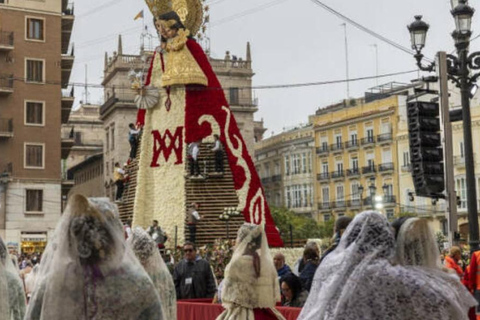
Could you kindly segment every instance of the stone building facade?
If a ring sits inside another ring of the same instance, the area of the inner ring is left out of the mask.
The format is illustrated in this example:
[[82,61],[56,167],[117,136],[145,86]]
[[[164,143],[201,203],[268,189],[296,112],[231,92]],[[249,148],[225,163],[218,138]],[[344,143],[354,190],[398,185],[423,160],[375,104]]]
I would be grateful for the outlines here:
[[10,0],[0,2],[0,103],[1,107],[0,120],[0,196],[0,234],[12,250],[27,252],[43,251],[46,242],[61,215],[61,196],[64,185],[61,174],[61,160],[67,158],[73,142],[71,135],[61,136],[61,124],[67,122],[74,98],[72,90],[67,90],[74,59],[73,51],[69,51],[70,41],[74,20],[73,6],[65,0],[39,1]]
[[314,166],[315,148],[314,132],[311,124],[303,127],[298,127],[293,129],[260,141],[255,144],[255,163],[257,171],[260,176],[267,200],[270,206],[281,207],[285,207],[290,209],[297,214],[304,214],[312,217],[316,217],[317,209],[315,203],[315,170]]

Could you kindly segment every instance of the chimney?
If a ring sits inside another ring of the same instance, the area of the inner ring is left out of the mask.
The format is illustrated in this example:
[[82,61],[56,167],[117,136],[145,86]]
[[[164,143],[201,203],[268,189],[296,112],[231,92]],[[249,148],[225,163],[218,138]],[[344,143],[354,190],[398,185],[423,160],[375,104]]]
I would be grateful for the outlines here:
[[118,42],[118,54],[119,56],[123,55],[123,48],[122,41],[122,37],[123,36],[119,35]]

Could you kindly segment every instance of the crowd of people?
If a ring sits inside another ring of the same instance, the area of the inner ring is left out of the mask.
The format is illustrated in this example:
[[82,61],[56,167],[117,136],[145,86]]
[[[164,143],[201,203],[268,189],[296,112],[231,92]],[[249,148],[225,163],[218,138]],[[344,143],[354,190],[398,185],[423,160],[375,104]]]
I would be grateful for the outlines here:
[[0,296],[7,299],[0,299],[0,319],[12,320],[31,319],[65,319],[65,315],[71,315],[71,319],[177,319],[176,299],[212,298],[214,302],[222,304],[225,310],[217,320],[268,319],[285,319],[274,307],[280,302],[282,306],[303,308],[298,319],[468,319],[468,311],[478,304],[472,294],[476,284],[471,272],[465,271],[459,264],[461,253],[459,247],[452,247],[442,263],[435,237],[426,220],[416,218],[400,219],[391,224],[380,213],[364,212],[351,219],[344,216],[336,221],[332,246],[322,254],[314,241],[305,246],[303,255],[292,267],[288,266],[282,253],[271,256],[263,226],[247,223],[240,227],[232,257],[224,272],[224,279],[216,279],[209,262],[200,256],[194,242],[184,242],[183,257],[170,271],[162,256],[163,244],[167,237],[156,221],[147,229],[124,227],[119,219],[116,206],[104,198],[86,198],[77,194],[71,198],[52,239],[48,244],[43,256],[22,256],[19,262],[10,256],[4,242],[0,238]]

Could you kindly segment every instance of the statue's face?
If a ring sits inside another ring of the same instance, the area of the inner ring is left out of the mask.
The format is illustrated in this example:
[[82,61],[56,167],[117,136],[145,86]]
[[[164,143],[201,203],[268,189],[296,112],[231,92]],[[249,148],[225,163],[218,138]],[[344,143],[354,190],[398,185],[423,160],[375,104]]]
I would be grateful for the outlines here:
[[155,24],[157,30],[161,35],[163,37],[167,39],[169,39],[174,38],[177,34],[177,30],[175,29],[170,28],[166,27],[162,24],[161,20],[157,20],[156,19]]

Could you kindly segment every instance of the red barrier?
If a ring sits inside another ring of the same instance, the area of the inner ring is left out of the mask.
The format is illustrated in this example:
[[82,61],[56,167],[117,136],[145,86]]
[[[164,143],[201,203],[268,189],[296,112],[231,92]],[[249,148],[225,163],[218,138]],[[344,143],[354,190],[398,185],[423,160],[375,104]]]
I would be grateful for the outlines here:
[[[212,304],[212,299],[193,299],[189,300],[181,300],[177,301],[177,320],[214,320],[223,312],[224,308],[219,304]],[[288,320],[296,320],[299,314],[300,314],[301,308],[284,307],[278,306],[275,308]]]

